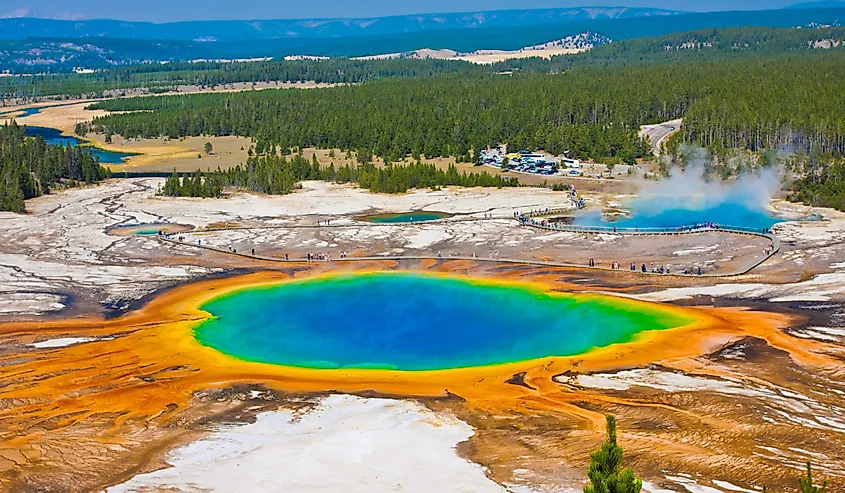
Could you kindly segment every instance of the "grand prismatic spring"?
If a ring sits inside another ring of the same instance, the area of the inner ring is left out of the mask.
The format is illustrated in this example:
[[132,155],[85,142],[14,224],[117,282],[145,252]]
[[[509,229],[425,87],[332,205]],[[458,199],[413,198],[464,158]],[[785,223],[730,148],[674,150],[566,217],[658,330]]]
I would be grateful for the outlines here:
[[201,307],[216,317],[197,327],[196,336],[203,344],[245,360],[309,368],[374,368],[404,370],[435,370],[517,362],[552,356],[569,356],[583,353],[593,348],[630,340],[636,333],[685,325],[692,320],[651,306],[638,307],[627,301],[606,297],[549,293],[537,286],[488,282],[447,277],[403,274],[366,274],[354,276],[332,276],[262,288],[242,290],[216,299]]
[[[673,306],[585,292],[574,277],[558,271],[546,274],[516,267],[486,274],[481,265],[459,261],[422,264],[412,270],[397,269],[393,262],[374,262],[339,272],[324,264],[298,267],[286,273],[270,271],[188,284],[160,294],[139,309],[112,320],[84,319],[3,326],[7,342],[24,346],[45,337],[72,337],[85,342],[49,349],[34,360],[8,360],[0,369],[0,376],[9,384],[0,389],[0,399],[17,404],[3,411],[6,426],[20,438],[6,442],[0,452],[8,457],[54,457],[45,443],[73,451],[81,447],[119,462],[104,481],[124,481],[119,464],[156,457],[180,436],[173,420],[200,420],[221,406],[244,406],[238,415],[266,401],[248,399],[255,392],[278,392],[281,404],[289,396],[318,396],[328,392],[410,397],[460,416],[480,431],[472,460],[496,463],[503,449],[496,441],[498,426],[483,416],[496,415],[514,438],[566,426],[573,434],[560,444],[574,446],[583,441],[580,430],[600,431],[605,417],[596,406],[629,406],[633,413],[655,406],[635,395],[611,396],[598,389],[571,387],[565,375],[591,374],[656,364],[687,370],[689,360],[745,337],[758,338],[808,364],[830,364],[818,352],[818,343],[790,338],[779,331],[789,320],[777,314]],[[119,436],[152,433],[159,437],[145,445],[113,451],[103,450],[116,432]],[[676,457],[677,449],[664,444],[655,450],[648,440],[631,449],[645,457]],[[42,460],[33,459],[33,470],[17,480],[38,483]],[[519,439],[506,445],[520,455]],[[576,446],[572,458],[584,455]],[[72,468],[82,460],[66,462]]]

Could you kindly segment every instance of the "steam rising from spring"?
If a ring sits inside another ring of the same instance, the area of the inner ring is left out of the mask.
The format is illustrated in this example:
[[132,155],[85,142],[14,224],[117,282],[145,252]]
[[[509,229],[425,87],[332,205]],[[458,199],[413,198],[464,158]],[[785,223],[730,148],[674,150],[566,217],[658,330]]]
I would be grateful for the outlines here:
[[768,204],[781,187],[777,167],[755,167],[744,162],[740,169],[753,170],[739,174],[738,178],[724,181],[714,177],[713,160],[705,149],[688,147],[682,150],[684,167],[671,167],[669,176],[658,181],[641,180],[639,197],[625,205],[631,215],[609,219],[598,211],[587,212],[575,218],[575,224],[590,226],[615,226],[623,228],[674,228],[704,223],[764,230],[778,221],[769,214]]
[[[773,166],[760,167],[755,170],[742,172],[736,179],[725,181],[713,177],[713,161],[708,151],[698,147],[682,146],[681,150],[685,163],[683,169],[679,167],[670,168],[669,177],[656,182],[643,180],[641,184],[640,193],[644,200],[637,201],[639,207],[665,207],[669,206],[693,209],[713,208],[725,204],[741,205],[749,209],[765,211],[769,202],[779,191],[781,184],[777,167]],[[734,162],[728,162],[733,168],[740,167]]]

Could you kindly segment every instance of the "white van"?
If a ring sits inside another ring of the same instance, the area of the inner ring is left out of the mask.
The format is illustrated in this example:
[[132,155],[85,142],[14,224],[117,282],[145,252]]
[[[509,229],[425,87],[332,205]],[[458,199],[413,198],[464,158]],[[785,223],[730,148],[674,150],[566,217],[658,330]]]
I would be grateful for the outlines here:
[[563,158],[561,162],[564,165],[568,168],[578,169],[582,168],[580,161],[574,159],[564,158]]

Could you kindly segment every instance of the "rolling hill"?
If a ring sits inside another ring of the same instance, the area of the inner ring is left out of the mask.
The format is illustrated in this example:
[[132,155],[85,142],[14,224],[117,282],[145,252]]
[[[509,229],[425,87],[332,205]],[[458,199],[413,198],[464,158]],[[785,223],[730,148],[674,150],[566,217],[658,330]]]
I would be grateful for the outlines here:
[[794,10],[797,9],[817,9],[821,8],[825,9],[836,8],[845,8],[845,2],[837,0],[825,0],[821,1],[816,1],[799,3],[786,7],[786,9]]
[[[69,30],[60,33],[75,32],[76,36],[0,40],[0,70],[21,73],[66,72],[78,67],[99,69],[145,62],[169,62],[202,59],[241,59],[303,55],[335,57],[356,57],[392,53],[403,53],[426,48],[438,50],[447,49],[464,53],[480,50],[515,50],[589,32],[613,41],[630,40],[705,29],[756,26],[787,28],[837,26],[845,17],[845,9],[813,9],[715,12],[687,14],[664,11],[627,9],[623,12],[611,12],[606,9],[595,11],[590,19],[559,21],[563,12],[575,12],[574,16],[583,16],[588,9],[556,9],[553,17],[544,17],[541,11],[509,11],[515,16],[519,13],[534,13],[510,22],[518,25],[492,25],[503,20],[480,15],[485,22],[473,28],[464,21],[461,28],[441,29],[421,28],[408,32],[333,37],[322,34],[309,37],[297,35],[256,39],[240,38],[248,32],[228,30],[229,41],[198,41],[190,39],[144,39],[133,36],[132,26],[141,23],[128,23],[120,38],[101,36],[112,31],[103,30],[92,36],[91,25],[109,26],[119,21],[94,21],[79,23],[39,20]],[[17,35],[30,31],[30,19],[1,20],[6,25],[5,36],[12,36],[14,22],[22,23]],[[191,23],[197,30],[180,34],[184,38],[218,32],[205,29],[218,23]],[[172,25],[143,25],[170,29]],[[523,24],[543,20],[550,23]],[[41,30],[43,33],[60,31]]]
[[438,14],[427,14],[355,19],[297,19],[238,21],[196,21],[155,24],[155,23],[106,20],[69,21],[37,18],[0,19],[0,39],[55,38],[121,38],[155,40],[206,41],[229,42],[243,40],[264,40],[286,38],[332,38],[362,36],[373,36],[438,30],[515,27],[559,24],[597,20],[642,18],[655,16],[662,17],[683,13],[678,11],[644,8],[610,7],[579,7],[574,8],[515,10]]

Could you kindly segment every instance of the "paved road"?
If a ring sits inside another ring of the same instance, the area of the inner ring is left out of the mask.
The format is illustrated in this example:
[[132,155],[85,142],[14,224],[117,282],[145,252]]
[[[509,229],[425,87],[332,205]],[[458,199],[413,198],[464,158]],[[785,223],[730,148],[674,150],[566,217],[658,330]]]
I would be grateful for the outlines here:
[[667,137],[681,128],[682,119],[678,119],[654,125],[646,125],[642,126],[639,135],[642,136],[649,136],[653,146],[653,151],[655,155],[660,155],[660,143]]

